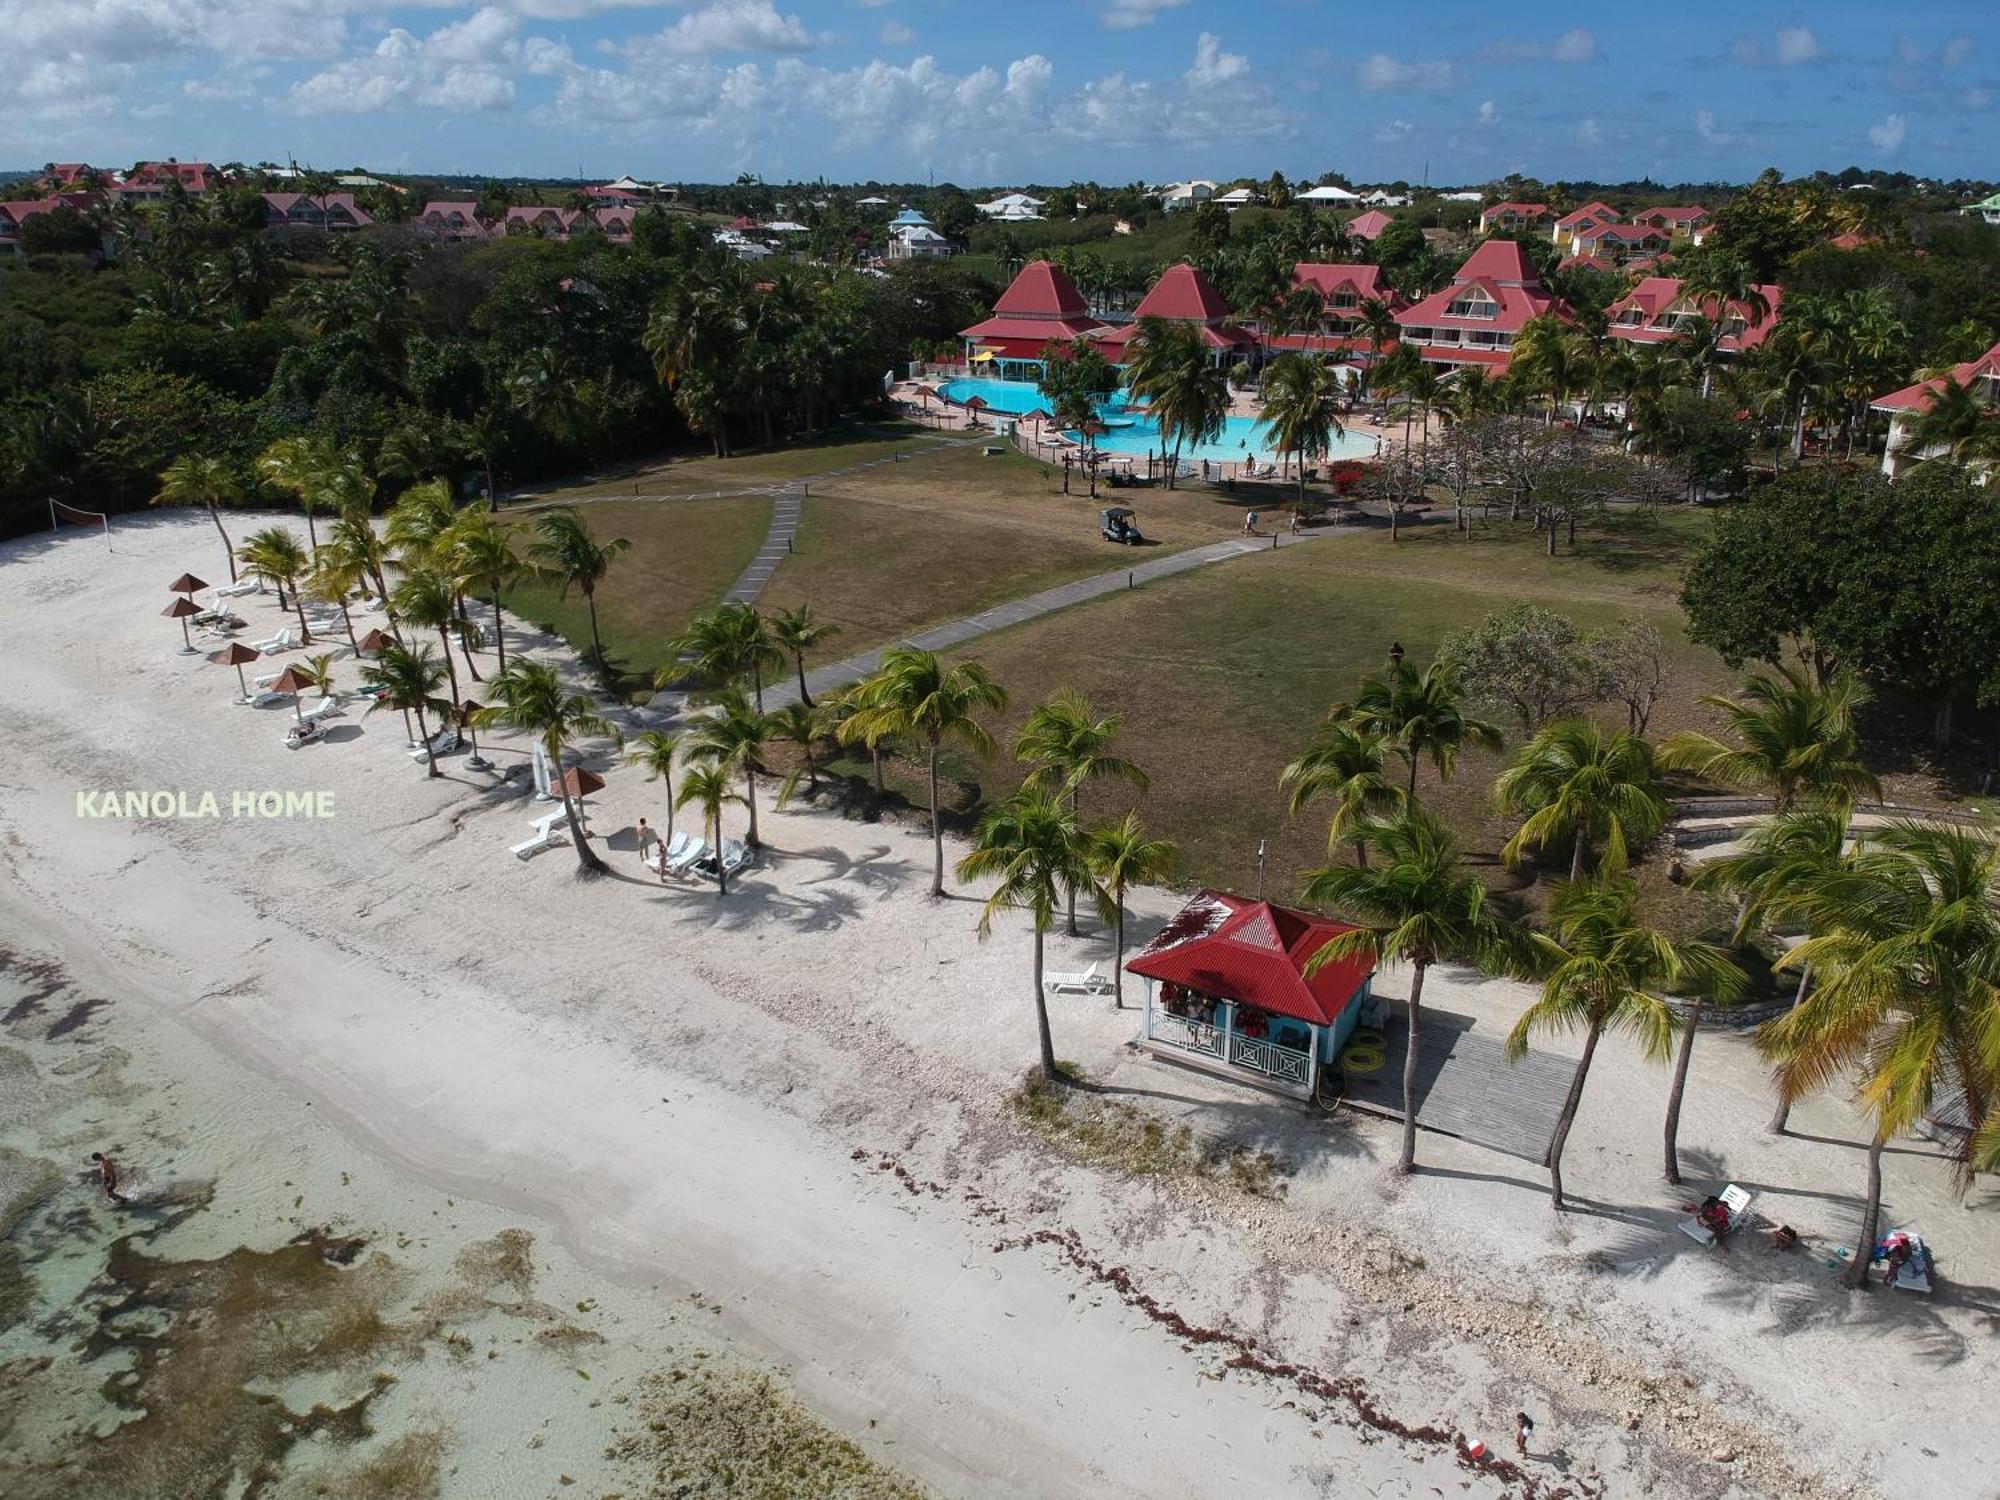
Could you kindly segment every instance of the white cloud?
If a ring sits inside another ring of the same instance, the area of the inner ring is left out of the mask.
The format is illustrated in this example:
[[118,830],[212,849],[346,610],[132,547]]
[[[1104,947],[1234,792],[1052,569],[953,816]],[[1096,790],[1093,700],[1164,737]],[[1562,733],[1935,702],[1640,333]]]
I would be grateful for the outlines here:
[[891,20],[883,24],[879,34],[881,45],[893,47],[905,46],[916,39],[917,33],[910,27],[898,21]]
[[1404,61],[1376,52],[1359,65],[1356,71],[1356,83],[1365,90],[1375,92],[1429,91],[1449,88],[1457,82],[1457,71],[1449,60]]
[[1975,44],[1972,38],[1962,36],[1949,39],[1942,50],[1941,57],[1942,65],[1948,69],[1960,67],[1972,57],[1975,51]]
[[1579,121],[1575,130],[1575,136],[1579,145],[1590,148],[1601,146],[1604,141],[1604,132],[1599,122],[1594,118],[1586,118]]
[[1399,118],[1391,121],[1374,132],[1373,139],[1379,142],[1392,143],[1406,140],[1414,134],[1416,127],[1409,121]]
[[1161,12],[1185,6],[1189,0],[1108,0],[1102,16],[1102,26],[1111,29],[1131,29],[1151,25]]
[[1993,92],[1988,88],[1976,86],[1965,90],[1960,100],[1966,109],[1974,111],[1983,111],[1989,109],[1994,101]]
[[231,59],[322,60],[337,56],[347,37],[344,15],[359,0],[47,0],[43,3],[8,0],[0,5],[0,19],[16,56],[83,69],[118,63],[142,63],[156,69],[162,61],[206,53]]
[[1779,66],[1794,66],[1819,60],[1825,53],[1813,30],[1805,27],[1780,27],[1775,34],[1775,59]]
[[1496,43],[1484,49],[1481,56],[1490,61],[1500,62],[1521,61],[1547,61],[1569,64],[1587,63],[1598,59],[1598,46],[1594,34],[1587,28],[1578,27],[1568,30],[1548,43],[1511,40]]
[[256,98],[259,92],[256,76],[261,75],[261,70],[251,70],[243,74],[222,74],[212,78],[184,80],[181,86],[183,96],[194,101],[223,103],[245,102]]
[[745,52],[793,53],[807,51],[820,43],[796,15],[781,15],[770,0],[715,0],[710,5],[682,16],[679,21],[652,37],[631,43],[625,50],[633,55],[649,52],[687,56]]
[[1210,86],[1227,82],[1243,76],[1249,72],[1249,62],[1245,56],[1221,51],[1221,38],[1209,32],[1202,32],[1198,39],[1194,61],[1185,76],[1188,82],[1197,86]]
[[575,63],[568,45],[545,36],[533,35],[525,38],[521,45],[519,59],[520,70],[527,74],[545,76],[565,74]]
[[1492,99],[1482,101],[1478,109],[1476,118],[1479,125],[1483,127],[1489,127],[1499,124],[1503,117]]
[[1703,145],[1713,147],[1725,147],[1733,142],[1733,136],[1717,128],[1715,115],[1711,110],[1701,109],[1694,114],[1693,121],[1697,136]]
[[489,5],[463,20],[443,27],[420,39],[404,28],[392,28],[370,53],[349,57],[291,86],[286,103],[293,112],[304,114],[368,113],[416,107],[463,113],[510,107],[515,98],[514,69],[521,56],[520,19]]
[[1899,113],[1891,113],[1878,125],[1870,127],[1867,134],[1872,145],[1885,155],[1894,155],[1905,142],[1908,134],[1906,117]]

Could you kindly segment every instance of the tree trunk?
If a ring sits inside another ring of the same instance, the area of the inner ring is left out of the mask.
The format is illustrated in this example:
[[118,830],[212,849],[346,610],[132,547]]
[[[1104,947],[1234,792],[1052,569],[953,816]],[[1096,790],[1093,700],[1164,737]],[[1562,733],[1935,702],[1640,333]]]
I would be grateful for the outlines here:
[[350,646],[358,659],[360,655],[360,648],[345,595],[344,590],[339,601],[343,624],[349,638]]
[[[1067,899],[1066,903],[1067,935],[1073,938],[1081,936],[1076,921],[1076,889],[1072,885],[1066,892]],[[1078,819],[1079,811],[1080,787],[1071,791],[1071,809],[1073,822]]]
[[1125,947],[1125,932],[1124,891],[1121,885],[1113,894],[1115,907],[1114,928],[1115,961],[1114,974],[1114,1007],[1122,1011],[1122,976]]
[[415,708],[418,729],[426,756],[428,777],[434,778],[440,775],[437,767],[435,751],[421,704]]
[[800,700],[807,708],[813,707],[813,703],[807,690],[805,669],[803,663],[803,651],[795,652],[795,660]]
[[1586,835],[1580,824],[1574,839],[1569,878],[1572,883],[1579,881],[1582,877],[1586,848]]
[[599,667],[603,666],[604,658],[599,631],[598,619],[593,588],[584,591],[588,611],[592,642],[592,652],[595,664]]
[[292,595],[292,601],[300,627],[302,644],[309,647],[314,641],[304,612],[302,592],[294,584]]
[[1044,969],[1044,931],[1037,917],[1034,932],[1033,979],[1041,1065],[1044,1081],[1053,1084],[1057,1078],[1057,1069],[1043,983]]
[[454,705],[462,700],[453,662],[449,629],[449,624],[441,624],[439,628],[444,651],[444,658],[447,666]]
[[[1781,1135],[1787,1133],[1790,1104],[1781,1091],[1772,1117],[1766,1128],[1769,1133]],[[1792,1009],[1796,1010],[1805,1001],[1812,974],[1810,964],[1802,967]]]
[[712,848],[717,868],[718,890],[718,899],[726,897],[727,885],[727,871],[722,856],[723,837],[722,828],[721,809],[719,803],[712,820],[713,840]]
[[746,764],[745,768],[746,788],[746,801],[748,809],[748,825],[747,842],[749,847],[754,848],[760,847],[756,794],[755,770]]
[[1705,1009],[1704,1002],[1698,998],[1692,1002],[1678,1049],[1671,1083],[1664,1128],[1664,1175],[1668,1184],[1679,1185],[1682,1181],[1678,1159],[1678,1129],[1685,1088],[1697,1029]]
[[1865,1289],[1878,1229],[1881,1191],[1881,1159],[1886,1139],[1878,1127],[1867,1154],[1867,1185],[1861,1231],[1854,1256],[1845,1278],[1848,1287],[1857,1290]]
[[1391,530],[1390,537],[1392,544],[1399,539],[1399,526],[1401,509],[1400,505],[1392,501],[1390,505],[1391,515]]
[[1408,1035],[1403,1069],[1402,1088],[1404,1118],[1400,1158],[1397,1170],[1400,1175],[1407,1175],[1414,1169],[1416,1148],[1416,1089],[1420,1048],[1421,997],[1428,961],[1416,961],[1414,965],[1407,1009]]
[[579,866],[584,873],[594,875],[605,873],[607,867],[598,855],[589,847],[578,810],[566,786],[562,784],[562,770],[560,753],[552,757],[567,821],[578,855]]
[[1409,772],[1406,792],[1409,799],[1414,800],[1416,792],[1420,758],[1414,750],[1409,753]]
[[878,808],[885,795],[883,778],[882,755],[879,743],[870,741],[869,748],[872,764],[874,797]]
[[1593,1021],[1587,1032],[1584,1047],[1549,1145],[1547,1164],[1550,1172],[1550,1187],[1552,1206],[1558,1211],[1565,1211],[1561,1173],[1561,1157],[1580,1102],[1583,1089],[1602,1027],[1601,1021]]
[[233,548],[221,521],[218,507],[211,503],[208,508],[212,519],[225,548],[225,556],[229,570],[231,583],[235,585],[239,580]]
[[928,780],[931,827],[934,851],[934,876],[931,894],[937,899],[944,895],[944,872],[938,786],[939,749],[937,740],[933,738],[928,747]]
[[504,632],[500,590],[496,583],[493,599],[493,608],[495,624],[494,636],[497,655],[498,670],[504,673],[506,667],[504,649]]

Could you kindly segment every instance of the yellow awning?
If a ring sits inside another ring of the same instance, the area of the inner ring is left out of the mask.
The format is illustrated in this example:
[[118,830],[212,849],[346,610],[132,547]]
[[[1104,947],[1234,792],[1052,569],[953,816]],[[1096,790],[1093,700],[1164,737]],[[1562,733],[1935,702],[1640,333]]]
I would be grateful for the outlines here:
[[974,363],[983,362],[992,362],[995,358],[995,353],[990,350],[983,350],[972,355],[969,361]]

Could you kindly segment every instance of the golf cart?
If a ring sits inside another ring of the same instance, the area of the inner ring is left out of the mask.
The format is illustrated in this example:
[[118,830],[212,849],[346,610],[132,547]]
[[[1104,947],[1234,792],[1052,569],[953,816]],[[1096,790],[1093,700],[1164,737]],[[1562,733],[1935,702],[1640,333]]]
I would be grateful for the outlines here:
[[1100,531],[1103,539],[1115,543],[1130,545],[1142,544],[1145,540],[1134,522],[1134,511],[1127,507],[1111,507],[1100,512]]

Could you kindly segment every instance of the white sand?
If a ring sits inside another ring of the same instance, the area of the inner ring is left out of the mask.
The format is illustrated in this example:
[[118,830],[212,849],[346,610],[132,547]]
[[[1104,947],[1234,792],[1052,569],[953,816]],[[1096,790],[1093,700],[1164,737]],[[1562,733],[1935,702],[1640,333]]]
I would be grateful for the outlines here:
[[[930,850],[922,831],[764,810],[772,857],[728,898],[643,877],[621,831],[667,812],[660,789],[621,767],[592,810],[616,878],[578,883],[566,848],[522,864],[506,853],[540,809],[448,759],[449,778],[428,782],[405,754],[399,715],[338,718],[337,739],[292,753],[279,744],[292,710],[233,707],[234,672],[181,656],[163,585],[183,568],[216,578],[217,543],[205,518],[121,524],[115,556],[85,536],[0,551],[2,909],[62,935],[65,958],[107,969],[128,999],[158,1005],[226,1057],[249,1065],[396,1168],[555,1231],[588,1264],[661,1290],[663,1307],[696,1288],[723,1304],[727,1332],[790,1370],[808,1400],[877,1454],[949,1495],[1355,1494],[1502,1493],[1433,1449],[1379,1438],[1280,1381],[1219,1371],[1222,1355],[1178,1341],[1045,1247],[994,1251],[1000,1238],[1062,1228],[1191,1323],[1253,1333],[1272,1357],[1361,1382],[1394,1418],[1505,1442],[1517,1406],[1538,1414],[1545,1485],[1603,1476],[1611,1494],[1832,1493],[1847,1485],[1967,1496],[1991,1491],[1980,1438],[1994,1378],[1992,1195],[1959,1206],[1920,1143],[1889,1163],[1890,1222],[1910,1222],[1937,1247],[1947,1286],[1936,1300],[1839,1293],[1811,1255],[1775,1260],[1749,1241],[1706,1255],[1670,1227],[1685,1196],[1657,1183],[1662,1075],[1608,1045],[1569,1153],[1571,1191],[1601,1212],[1554,1217],[1528,1164],[1426,1136],[1427,1174],[1397,1189],[1382,1174],[1393,1136],[1378,1123],[1324,1120],[1126,1052],[1137,1019],[1093,1000],[1058,1004],[1058,1050],[1152,1106],[1272,1147],[1300,1168],[1287,1204],[1114,1178],[1058,1159],[1014,1123],[1001,1098],[1034,1054],[1025,929],[1007,918],[979,945],[974,903],[922,900]],[[1761,1134],[1768,1103],[1745,1043],[1704,1035],[1683,1131],[1691,1165],[1769,1188],[1763,1207],[1833,1244],[1851,1238],[1861,1130],[1838,1101],[1798,1112],[1799,1140]],[[77,790],[111,789],[331,791],[332,820],[79,821]],[[1521,1004],[1518,990],[1439,977],[1430,1001],[1503,1028]],[[913,1194],[874,1162],[880,1152],[949,1191]],[[1064,966],[1103,955],[1096,939],[1052,944]],[[269,596],[246,601],[254,636],[279,623]],[[1175,900],[1149,891],[1135,905],[1156,922]],[[481,739],[502,766],[520,763],[519,744]]]

